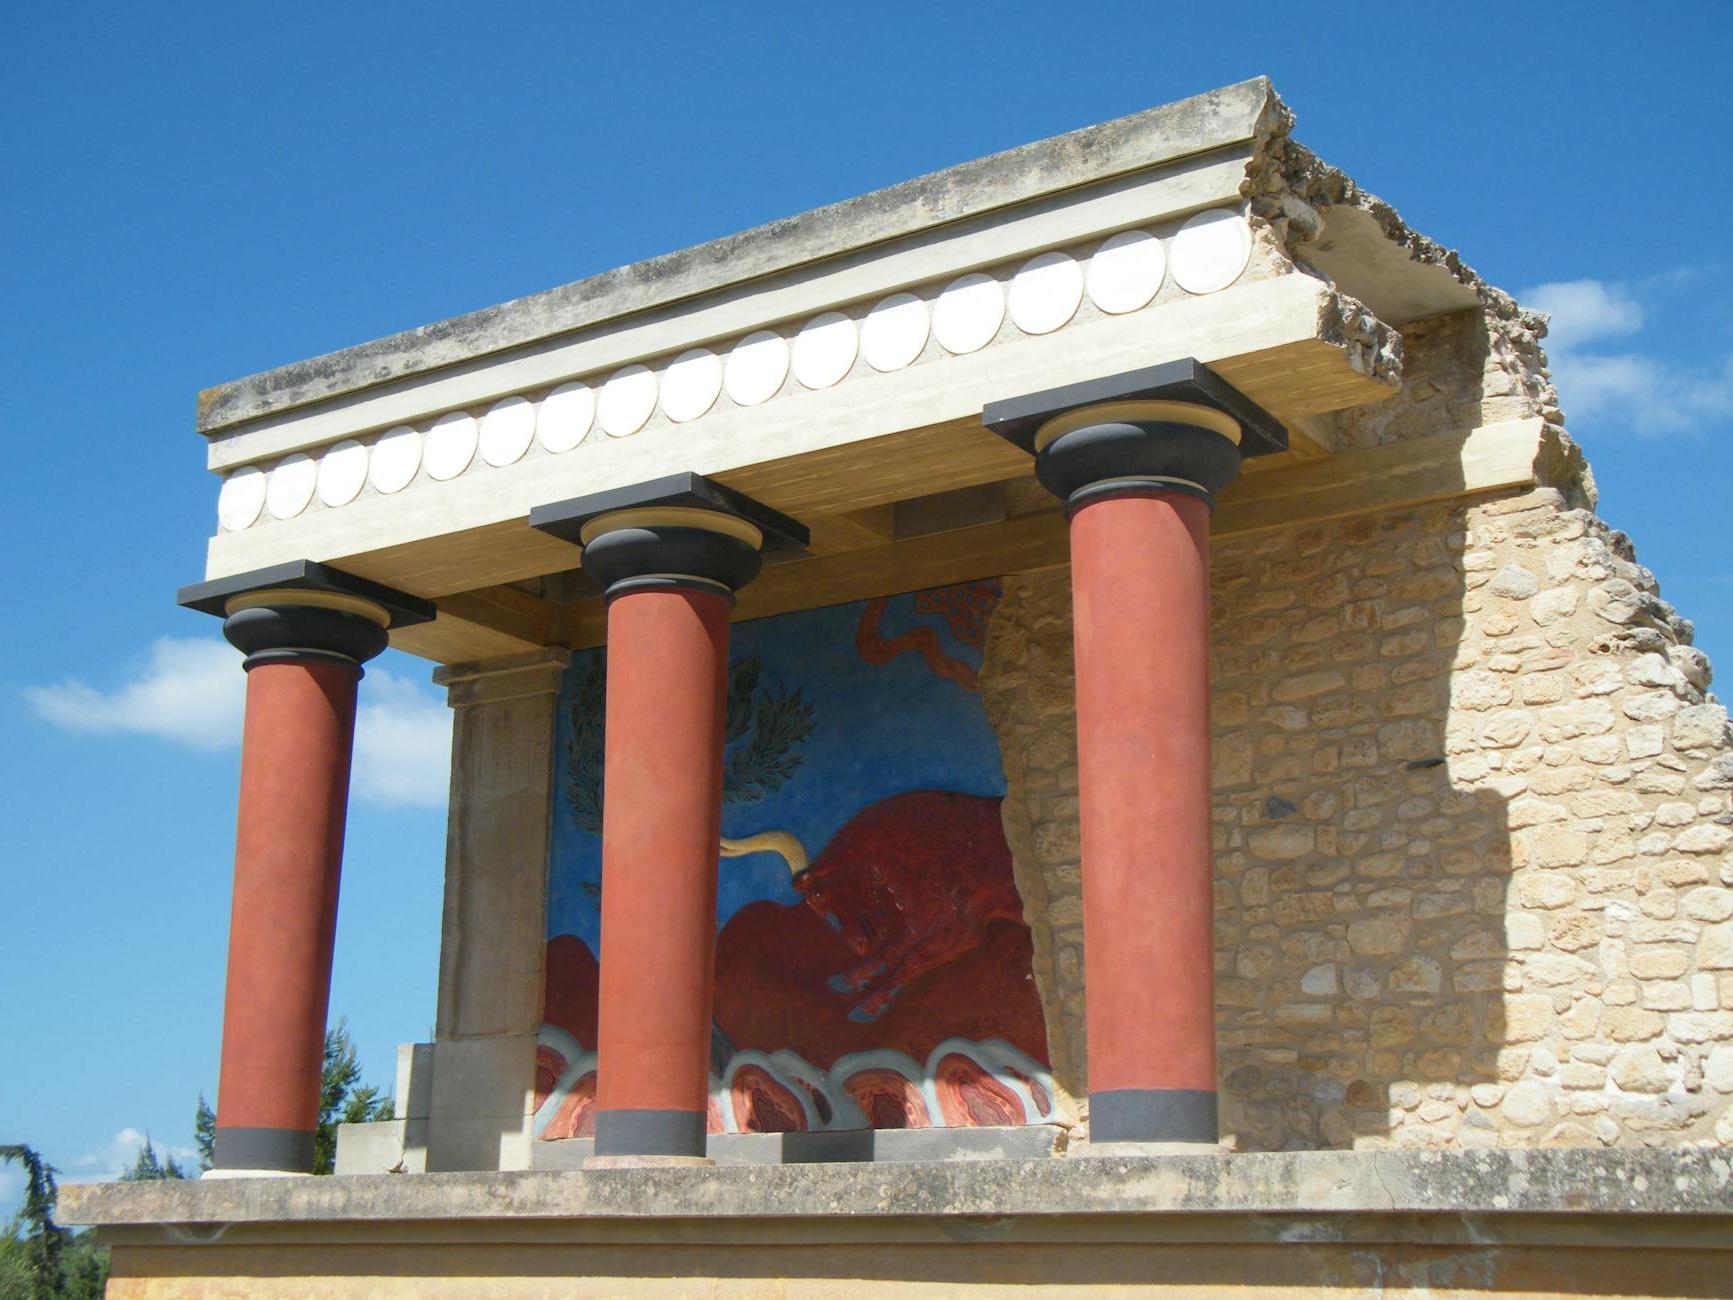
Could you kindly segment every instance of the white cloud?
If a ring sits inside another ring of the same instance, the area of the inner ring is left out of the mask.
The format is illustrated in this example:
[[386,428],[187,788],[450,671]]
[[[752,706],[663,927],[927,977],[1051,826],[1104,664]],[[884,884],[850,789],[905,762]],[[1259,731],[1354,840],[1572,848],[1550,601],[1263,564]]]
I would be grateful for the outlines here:
[[357,722],[354,780],[356,796],[382,806],[442,807],[447,801],[450,765],[451,714],[447,706],[410,681],[383,670],[371,670],[361,688],[362,702]]
[[[246,683],[237,652],[219,640],[165,637],[153,644],[120,685],[106,690],[77,680],[26,689],[24,697],[41,718],[66,730],[90,734],[132,734],[156,737],[208,752],[239,746]],[[386,670],[371,668],[361,686],[352,787],[356,798],[385,807],[441,807],[447,798],[451,725],[449,710],[427,690]]]
[[74,679],[56,686],[27,688],[24,696],[40,716],[63,729],[94,734],[128,733],[156,736],[210,752],[238,743],[245,685],[236,652],[225,643],[198,639],[164,639],[156,641],[125,684],[106,692]]
[[1568,423],[1581,427],[1598,426],[1645,435],[1695,434],[1712,425],[1725,422],[1733,405],[1733,355],[1726,358],[1719,368],[1692,368],[1637,349],[1612,350],[1609,342],[1640,334],[1656,313],[1643,299],[1644,292],[1680,287],[1696,275],[1688,268],[1643,281],[1641,285],[1591,279],[1546,283],[1521,292],[1519,301],[1552,316],[1545,348]]
[[1525,306],[1548,313],[1552,318],[1547,342],[1552,350],[1567,351],[1598,339],[1632,333],[1641,329],[1645,319],[1644,310],[1624,285],[1591,279],[1547,283],[1528,290],[1520,297]]
[[[73,1183],[116,1180],[132,1169],[148,1135],[143,1131],[129,1126],[122,1129],[101,1148],[74,1159],[70,1167],[60,1172],[60,1181]],[[164,1164],[172,1157],[189,1177],[197,1174],[199,1161],[197,1150],[173,1146],[151,1139],[157,1159]]]

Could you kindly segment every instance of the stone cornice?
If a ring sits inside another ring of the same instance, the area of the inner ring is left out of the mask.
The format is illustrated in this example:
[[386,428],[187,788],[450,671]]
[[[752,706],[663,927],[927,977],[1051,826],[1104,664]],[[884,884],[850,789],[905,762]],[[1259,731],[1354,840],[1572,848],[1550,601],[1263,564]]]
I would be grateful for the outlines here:
[[1253,139],[1276,101],[1267,79],[1255,79],[972,161],[874,192],[510,302],[207,389],[199,397],[196,428],[207,434],[324,399],[522,346],[1015,204]]

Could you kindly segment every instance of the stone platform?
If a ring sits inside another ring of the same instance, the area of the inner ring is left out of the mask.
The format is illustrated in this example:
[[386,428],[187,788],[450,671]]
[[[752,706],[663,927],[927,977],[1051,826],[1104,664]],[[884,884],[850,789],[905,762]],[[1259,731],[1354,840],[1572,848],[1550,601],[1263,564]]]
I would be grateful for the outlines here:
[[1001,1296],[1039,1290],[1088,1295],[1364,1294],[1733,1296],[1733,1162],[1724,1151],[1558,1150],[1400,1153],[1335,1152],[925,1163],[718,1166],[714,1168],[412,1175],[75,1186],[63,1190],[64,1221],[97,1226],[115,1252],[110,1296],[305,1295]]

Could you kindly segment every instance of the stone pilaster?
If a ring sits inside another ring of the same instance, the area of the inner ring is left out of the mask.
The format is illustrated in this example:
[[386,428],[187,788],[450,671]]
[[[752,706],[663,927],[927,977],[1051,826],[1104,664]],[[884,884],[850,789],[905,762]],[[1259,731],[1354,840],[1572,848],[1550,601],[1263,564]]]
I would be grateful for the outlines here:
[[432,1170],[524,1168],[528,1165],[529,1121],[533,1106],[535,1041],[542,1013],[546,888],[554,800],[554,750],[558,695],[569,650],[553,647],[499,659],[444,667],[433,674],[453,709],[452,773],[438,998],[429,1103],[427,1167]]

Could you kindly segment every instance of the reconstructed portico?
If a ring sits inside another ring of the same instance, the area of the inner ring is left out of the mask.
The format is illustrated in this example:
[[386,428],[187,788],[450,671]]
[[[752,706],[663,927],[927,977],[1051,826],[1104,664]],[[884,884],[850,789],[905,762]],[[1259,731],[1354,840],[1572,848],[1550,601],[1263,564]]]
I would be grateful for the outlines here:
[[[1614,1290],[1671,1268],[1681,1294],[1709,1294],[1733,1200],[1721,1147],[1733,1142],[1733,747],[1688,630],[1604,523],[1546,374],[1537,319],[1293,141],[1287,111],[1261,79],[969,164],[764,228],[201,394],[197,424],[221,484],[205,577],[181,602],[221,617],[249,675],[216,1167],[201,1187],[68,1189],[70,1221],[100,1223],[115,1245],[117,1295],[180,1295],[238,1276],[262,1291],[426,1289],[533,1295],[548,1279],[606,1294],[744,1293],[1106,1285],[1189,1294],[1242,1268],[1269,1289],[1406,1283],[1518,1294]],[[396,1120],[343,1130],[336,1180],[240,1178],[310,1171],[357,682],[385,643],[432,661],[457,713],[436,1041],[403,1049]],[[1676,1174],[1678,1224],[1646,1188]]]

